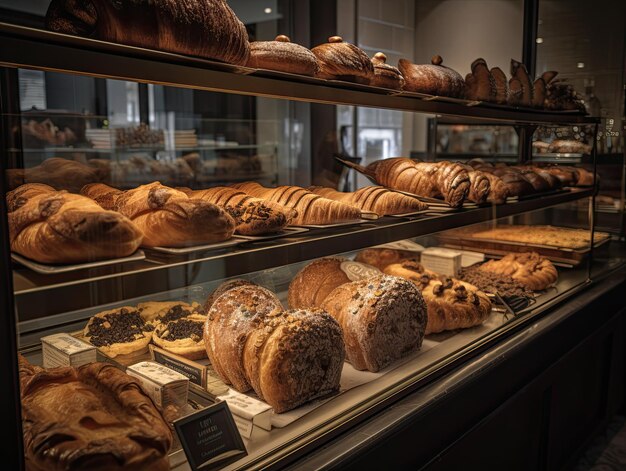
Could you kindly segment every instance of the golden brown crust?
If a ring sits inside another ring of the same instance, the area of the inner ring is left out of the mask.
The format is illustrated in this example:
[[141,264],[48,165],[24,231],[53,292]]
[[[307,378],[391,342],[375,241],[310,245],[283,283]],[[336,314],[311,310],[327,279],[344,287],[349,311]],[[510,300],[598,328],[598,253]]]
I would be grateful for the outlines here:
[[470,100],[485,101],[490,102],[495,100],[497,93],[496,82],[489,69],[485,60],[481,58],[474,61],[471,65],[471,73],[468,74],[465,79],[465,98]]
[[393,362],[416,351],[421,347],[427,320],[426,306],[422,297],[415,285],[404,279],[390,276],[381,275],[369,279],[347,283],[337,287],[328,296],[322,304],[322,309],[330,313],[339,323],[343,331],[347,360],[358,370],[367,370],[377,372]]
[[65,367],[46,370],[31,365],[20,356],[20,378],[25,457],[28,469],[36,470],[59,471],[70,469],[87,469],[95,471],[165,470],[169,469],[168,453],[172,440],[171,432],[153,403],[143,392],[134,379],[110,364],[100,363],[91,363],[78,368]]
[[462,77],[454,70],[441,65],[440,56],[435,56],[432,61],[432,64],[426,64],[420,65],[412,63],[404,58],[399,60],[398,67],[405,80],[404,90],[410,91],[438,96],[460,97],[464,94],[465,83]]
[[354,192],[340,192],[329,188],[316,186],[314,187],[309,187],[308,190],[323,197],[355,206],[362,211],[373,212],[380,216],[398,214],[402,214],[422,211],[428,208],[426,204],[415,198],[378,186],[368,186],[360,189]]
[[[573,249],[582,249],[588,247],[590,242],[590,235],[588,230],[550,226],[510,225],[498,227],[494,229],[477,231],[470,236],[473,238],[498,240],[534,244]],[[601,232],[596,232],[594,236],[594,242],[598,242],[606,238],[609,234]]]
[[158,346],[165,350],[192,360],[206,358],[207,354],[203,339],[203,329],[207,316],[199,314],[191,314],[179,319],[167,322],[161,322],[156,326],[151,340]]
[[372,63],[374,67],[374,77],[370,83],[370,85],[398,90],[402,90],[405,82],[404,78],[397,67],[392,66],[386,63],[387,58],[385,54],[381,52],[377,52],[372,59]]
[[316,57],[309,49],[297,44],[291,43],[288,37],[283,35],[278,35],[274,41],[256,41],[251,43],[250,54],[247,65],[249,67],[281,71],[289,73],[311,76],[315,76],[319,71],[319,67]]
[[138,248],[143,238],[142,232],[131,220],[116,212],[104,210],[93,201],[83,196],[51,190],[43,185],[27,184],[7,194],[7,205],[14,210],[8,214],[11,250],[33,260],[43,263],[76,263],[129,256]]
[[494,99],[495,102],[499,104],[506,104],[508,99],[509,91],[508,81],[505,73],[498,67],[494,67],[489,71],[494,81],[496,92]]
[[210,293],[206,300],[204,304],[204,309],[207,314],[215,302],[221,295],[234,288],[247,285],[256,286],[256,283],[243,279],[234,279],[228,280],[219,285],[215,290]]
[[552,263],[547,259],[534,252],[510,254],[499,260],[490,260],[480,266],[479,270],[509,276],[533,291],[543,290],[554,284],[558,278],[558,272]]
[[52,157],[45,160],[40,164],[33,167],[22,169],[11,169],[8,174],[9,176],[9,188],[13,189],[22,184],[37,183],[47,184],[57,190],[66,190],[72,192],[79,192],[83,185],[100,181],[100,177],[97,171],[89,166],[77,161],[56,157]]
[[142,0],[115,2],[104,0],[54,0],[49,6],[46,16],[46,27],[54,31],[92,37],[101,40],[212,59],[238,65],[246,65],[250,48],[245,27],[224,0],[198,0],[183,2],[168,0],[157,2]]
[[155,182],[119,193],[114,189],[103,184],[86,185],[80,192],[98,201],[107,209],[113,209],[130,218],[144,233],[143,245],[149,247],[161,246],[168,247],[178,247],[213,243],[223,241],[232,237],[235,227],[235,222],[224,210],[213,204],[203,201],[189,198],[185,193]]
[[385,248],[375,248],[364,249],[356,254],[355,261],[369,265],[383,271],[386,266],[408,259],[414,259],[420,255],[407,250],[401,250]]
[[327,79],[334,79],[369,84],[374,78],[374,67],[371,61],[365,52],[353,44],[343,42],[342,38],[338,36],[329,37],[329,42],[314,47],[311,51],[317,58],[320,69],[318,73],[319,77]]

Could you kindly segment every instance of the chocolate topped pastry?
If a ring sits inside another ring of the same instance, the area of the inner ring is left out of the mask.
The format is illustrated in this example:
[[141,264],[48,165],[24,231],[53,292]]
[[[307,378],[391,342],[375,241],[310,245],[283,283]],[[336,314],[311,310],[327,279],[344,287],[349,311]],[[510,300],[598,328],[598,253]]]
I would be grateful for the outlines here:
[[365,52],[358,47],[352,44],[344,42],[340,36],[333,36],[329,38],[328,43],[316,46],[311,51],[317,58],[320,70],[317,76],[326,79],[344,80],[347,81],[368,84],[374,79],[374,66]]
[[140,309],[127,306],[117,309],[109,310],[97,314],[88,321],[83,333],[87,341],[111,357],[139,352],[145,349],[150,342],[154,326],[150,323],[146,323],[140,314]]
[[401,90],[404,86],[404,78],[397,67],[392,66],[386,63],[387,58],[385,54],[381,52],[377,52],[371,60],[374,67],[374,78],[370,84],[376,86],[393,89]]
[[316,57],[309,49],[297,44],[291,43],[289,37],[283,35],[279,35],[272,41],[256,41],[251,43],[251,50],[247,65],[249,67],[273,70],[296,74],[311,76],[315,76],[319,71],[319,67]]
[[206,357],[206,352],[203,340],[203,328],[207,317],[199,314],[194,314],[165,322],[161,322],[156,328],[153,337],[153,342],[158,346],[168,351],[189,359],[200,359]]

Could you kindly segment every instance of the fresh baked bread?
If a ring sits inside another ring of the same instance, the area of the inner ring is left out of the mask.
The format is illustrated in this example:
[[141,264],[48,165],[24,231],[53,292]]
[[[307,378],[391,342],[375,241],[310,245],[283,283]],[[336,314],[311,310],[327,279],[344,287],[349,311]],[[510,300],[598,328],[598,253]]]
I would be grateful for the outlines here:
[[142,0],[112,2],[108,0],[53,0],[49,6],[46,16],[46,27],[52,31],[90,37],[101,40],[216,60],[238,65],[246,65],[250,48],[246,28],[230,8],[225,0],[192,0],[181,2],[174,0],[164,0],[157,2]]
[[529,252],[525,253],[511,253],[499,260],[490,260],[479,266],[480,271],[489,272],[509,276],[522,284],[529,289],[536,291],[545,289],[552,285],[557,281],[558,273],[553,264],[547,259],[534,252]]
[[[479,230],[471,234],[471,237],[477,239],[485,239],[551,246],[560,248],[579,249],[583,249],[589,247],[590,241],[590,234],[588,230],[544,225],[504,225],[493,229]],[[607,238],[609,234],[596,231],[594,235],[594,244]]]
[[340,192],[330,188],[317,186],[308,187],[308,190],[322,197],[345,203],[358,208],[362,211],[373,212],[380,216],[409,213],[426,210],[428,206],[416,198],[392,191],[380,186],[368,186],[360,189],[354,192]]
[[412,260],[407,260],[399,263],[390,265],[385,268],[384,272],[389,275],[402,277],[415,283],[420,290],[427,306],[428,318],[426,329],[426,334],[471,327],[482,324],[488,317],[491,311],[491,303],[487,295],[468,283],[451,278],[441,277],[425,269],[418,263]]
[[438,55],[431,58],[431,64],[417,65],[405,59],[399,59],[398,67],[405,80],[404,90],[410,91],[438,96],[457,97],[462,97],[465,87],[465,82],[459,73],[452,69],[442,65],[443,59]]
[[152,339],[153,343],[165,350],[192,360],[206,358],[207,354],[203,339],[203,330],[206,320],[206,316],[199,314],[193,314],[169,321],[162,320],[156,327],[153,333]]
[[506,104],[508,100],[509,93],[509,89],[508,80],[505,73],[498,67],[493,67],[490,71],[491,76],[494,82],[496,92],[493,101],[499,104]]
[[298,272],[289,285],[288,298],[289,306],[293,309],[300,309],[319,308],[330,292],[338,286],[349,282],[372,277],[381,274],[379,270],[371,266],[357,262],[353,262],[341,257],[329,257],[315,260]]
[[[477,203],[485,201],[496,204],[502,204],[506,202],[506,198],[510,195],[507,185],[500,178],[493,174],[478,168],[473,168],[472,166],[458,162],[467,172],[470,178],[470,189],[468,195],[468,199]],[[481,180],[488,179],[488,191],[485,193],[486,184]]]
[[331,314],[338,322],[342,329],[345,343],[347,360],[358,370],[379,371],[394,361],[416,351],[421,347],[427,320],[426,306],[418,289],[410,282],[401,278],[383,275],[343,284],[334,289],[326,298],[322,304],[322,309]]
[[358,252],[355,258],[355,261],[372,266],[382,271],[383,271],[386,266],[408,259],[412,259],[419,257],[419,253],[406,250],[402,250],[386,248],[379,248],[373,247]]
[[151,400],[142,390],[136,380],[111,364],[103,363],[91,363],[77,368],[65,367],[45,369],[31,365],[20,355],[19,364],[22,424],[24,441],[24,454],[27,471],[59,471],[83,469],[93,471],[164,471],[169,469],[168,453],[172,442],[170,429]]
[[154,324],[145,321],[141,314],[141,309],[129,306],[105,311],[92,316],[83,330],[83,336],[88,342],[97,347],[108,356],[112,358],[121,355],[137,354],[146,351],[154,330]]
[[524,64],[513,59],[511,59],[510,67],[511,79],[509,83],[510,89],[514,92],[512,97],[513,101],[509,103],[515,105],[532,106],[533,102],[534,87],[525,65]]
[[183,192],[155,183],[143,185],[131,190],[121,192],[103,184],[86,185],[80,193],[93,199],[106,209],[113,209],[130,218],[144,233],[143,245],[149,247],[161,246],[176,247],[206,244],[223,241],[232,237],[235,229],[235,221],[224,210],[213,204],[200,200],[190,198]]
[[273,407],[275,413],[282,413],[314,399],[338,392],[345,354],[344,343],[340,326],[328,313],[317,310],[292,310],[283,312],[275,311],[262,318],[259,327],[252,332],[245,346],[243,363],[247,377],[257,395],[263,400]]
[[208,312],[203,335],[206,351],[214,369],[226,383],[231,385],[240,392],[245,392],[252,388],[244,370],[243,359],[244,349],[250,335],[260,324],[263,318],[274,310],[283,311],[282,305],[275,294],[264,288],[254,285],[243,285],[228,290],[216,299]]
[[99,173],[93,168],[77,161],[56,157],[52,157],[45,160],[40,164],[33,167],[22,169],[11,169],[7,170],[7,178],[10,190],[24,184],[35,183],[41,183],[49,185],[58,190],[66,190],[72,192],[79,192],[83,185],[100,181]]
[[236,278],[234,279],[228,280],[222,283],[214,290],[210,293],[206,300],[204,304],[204,311],[208,312],[213,305],[216,300],[223,294],[228,291],[234,288],[247,285],[252,286],[257,286],[256,283],[243,279]]
[[386,63],[387,59],[386,55],[381,52],[377,52],[371,60],[374,67],[374,77],[370,83],[370,85],[397,90],[402,90],[405,82],[404,78],[397,67],[392,66]]
[[303,46],[297,44],[291,43],[289,37],[283,35],[279,35],[272,41],[255,41],[250,44],[250,54],[247,65],[248,67],[275,70],[290,73],[311,76],[317,75],[319,71],[319,67],[315,55],[308,49]]
[[313,48],[311,52],[316,56],[320,69],[317,75],[321,78],[347,81],[368,84],[374,79],[374,67],[371,61],[365,52],[358,47],[352,44],[344,42],[340,36],[333,36],[328,39],[328,43],[322,44]]
[[322,197],[303,188],[295,186],[282,186],[275,188],[266,188],[255,182],[246,182],[233,185],[233,187],[253,196],[267,200],[295,210],[296,214],[291,223],[295,225],[315,225],[332,224],[359,220],[361,216],[361,211],[350,205]]
[[441,198],[452,207],[460,207],[468,194],[470,187],[470,178],[466,170],[460,165],[449,162],[416,162],[408,158],[399,157],[375,161],[367,166],[365,172],[380,184],[391,189],[403,191],[430,198]]
[[495,101],[498,92],[496,82],[489,69],[485,60],[481,58],[474,61],[471,65],[471,73],[467,74],[465,78],[465,98],[469,100],[473,100],[491,102]]
[[27,184],[7,193],[8,219],[11,250],[26,257],[41,263],[76,263],[128,256],[137,250],[142,241],[142,231],[127,218],[117,212],[104,210],[93,201],[86,197],[55,190],[45,185],[37,184]]

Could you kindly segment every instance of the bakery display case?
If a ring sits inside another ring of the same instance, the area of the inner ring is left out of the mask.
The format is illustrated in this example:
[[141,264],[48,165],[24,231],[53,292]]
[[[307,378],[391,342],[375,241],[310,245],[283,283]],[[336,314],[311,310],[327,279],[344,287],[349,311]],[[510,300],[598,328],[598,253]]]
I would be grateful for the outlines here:
[[[162,469],[199,469],[183,427],[191,417],[225,401],[238,438],[229,453],[210,452],[215,469],[258,469],[284,466],[308,454],[399,400],[553,312],[554,307],[607,278],[622,266],[614,238],[595,224],[598,119],[575,110],[542,108],[541,104],[463,98],[464,80],[435,57],[425,70],[451,79],[439,88],[418,87],[420,66],[406,61],[393,68],[382,55],[361,58],[360,74],[344,74],[331,67],[333,53],[352,54],[356,48],[336,36],[311,51],[301,51],[285,37],[256,48],[258,62],[244,62],[245,31],[228,8],[234,31],[230,50],[189,51],[188,45],[174,41],[165,52],[119,37],[80,37],[61,31],[63,14],[53,11],[51,31],[0,23],[3,109],[2,178],[3,308],[16,316],[4,316],[3,363],[12,378],[3,386],[17,431],[15,457],[27,469],[39,469],[60,449],[72,450],[58,459],[78,469],[107,469],[114,460],[121,470],[134,464]],[[214,120],[171,114],[124,126],[109,126],[106,116],[10,109],[18,68],[247,96],[277,103],[284,101],[392,109],[484,124],[496,140],[480,150],[490,159],[379,159],[364,167],[344,158],[337,161],[373,183],[348,193],[339,188],[295,186],[284,170],[285,123],[274,119]],[[589,129],[588,166],[536,165],[530,143],[537,127]],[[274,47],[294,53],[300,69],[271,61]],[[74,395],[78,404],[59,407],[57,399]],[[108,446],[97,448],[103,435]]]

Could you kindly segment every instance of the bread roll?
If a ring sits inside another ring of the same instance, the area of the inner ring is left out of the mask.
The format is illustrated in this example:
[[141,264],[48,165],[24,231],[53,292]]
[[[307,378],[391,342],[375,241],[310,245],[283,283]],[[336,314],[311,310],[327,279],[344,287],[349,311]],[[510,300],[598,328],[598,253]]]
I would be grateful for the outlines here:
[[83,196],[57,191],[44,185],[36,184],[27,184],[7,194],[7,204],[10,210],[8,217],[11,250],[26,257],[41,263],[76,263],[128,256],[137,250],[142,241],[143,235],[141,230],[127,218],[117,212],[104,210],[93,201]]
[[367,370],[377,372],[394,361],[416,351],[421,347],[427,320],[426,306],[418,289],[411,282],[396,277],[380,275],[372,278],[343,284],[334,289],[322,303],[322,309],[330,313],[339,323],[342,329],[345,342],[347,360],[358,370]]
[[144,233],[143,245],[149,247],[161,246],[170,247],[178,247],[213,243],[223,241],[232,237],[235,227],[235,221],[220,207],[204,201],[191,199],[183,192],[167,187],[156,182],[123,192],[101,184],[86,185],[81,191],[82,194],[91,198],[107,209],[113,209],[130,218]]
[[404,78],[397,67],[392,66],[386,63],[387,59],[386,55],[381,52],[377,52],[371,60],[374,67],[374,77],[370,84],[370,85],[397,90],[402,90],[405,81]]
[[238,19],[225,0],[191,0],[183,2],[175,0],[162,0],[158,2],[142,0],[112,2],[108,0],[87,0],[78,2],[74,0],[54,0],[50,3],[46,16],[46,27],[52,31],[89,37],[101,40],[216,60],[238,65],[246,65],[250,49],[247,32],[242,22]]
[[464,93],[465,83],[463,79],[457,72],[450,68],[441,65],[443,61],[440,56],[435,56],[431,60],[432,64],[426,64],[422,65],[414,64],[405,59],[400,59],[398,65],[399,69],[405,80],[404,90],[410,91],[438,96],[457,97],[461,97]]
[[382,274],[376,268],[340,257],[329,257],[315,260],[307,265],[294,277],[289,286],[288,299],[289,306],[293,309],[319,308],[330,292],[338,286],[356,280],[363,279]]
[[328,39],[328,43],[316,46],[311,51],[317,58],[320,69],[317,75],[321,78],[332,80],[341,80],[365,84],[369,84],[374,78],[374,67],[371,61],[365,52],[358,47],[352,44],[343,42],[342,38],[338,36],[333,36]]
[[26,469],[34,471],[59,471],[83,469],[93,471],[164,471],[169,469],[168,453],[172,442],[172,436],[169,428],[149,397],[143,392],[136,380],[111,364],[101,363],[91,363],[77,368],[65,367],[45,369],[31,365],[20,355],[21,409]]
[[256,41],[251,43],[250,48],[250,54],[247,65],[248,67],[275,70],[290,73],[311,76],[315,76],[319,71],[319,66],[316,57],[309,49],[297,44],[291,43],[289,38],[284,35],[279,35],[272,41]]

